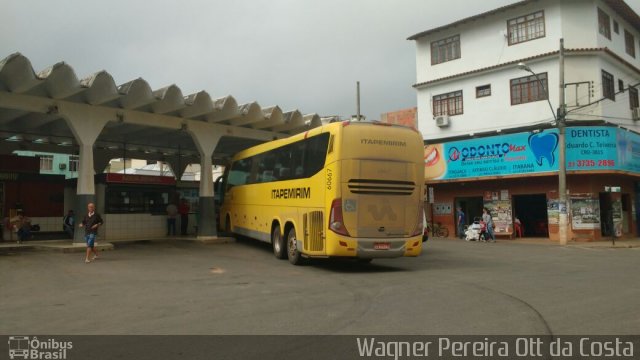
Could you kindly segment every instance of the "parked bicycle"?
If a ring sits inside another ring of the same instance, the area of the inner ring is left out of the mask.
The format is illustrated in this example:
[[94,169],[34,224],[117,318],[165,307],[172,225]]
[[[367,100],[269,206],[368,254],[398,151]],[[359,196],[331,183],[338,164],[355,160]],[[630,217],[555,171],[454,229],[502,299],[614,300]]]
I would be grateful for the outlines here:
[[432,231],[432,235],[435,237],[445,237],[445,238],[449,236],[449,231],[447,227],[438,222],[433,225]]

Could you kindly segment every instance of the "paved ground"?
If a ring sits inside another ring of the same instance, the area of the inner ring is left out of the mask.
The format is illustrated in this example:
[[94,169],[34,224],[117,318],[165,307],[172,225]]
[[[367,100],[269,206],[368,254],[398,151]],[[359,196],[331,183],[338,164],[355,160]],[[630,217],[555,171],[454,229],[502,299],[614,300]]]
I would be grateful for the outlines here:
[[306,266],[296,267],[274,258],[268,246],[247,239],[230,244],[212,245],[184,242],[154,242],[119,244],[96,262],[84,264],[82,254],[25,251],[0,253],[0,334],[387,334],[640,334],[640,274],[640,248],[571,247],[503,242],[492,244],[447,240],[430,240],[423,255],[418,258],[378,260],[369,265],[346,261],[315,261]]

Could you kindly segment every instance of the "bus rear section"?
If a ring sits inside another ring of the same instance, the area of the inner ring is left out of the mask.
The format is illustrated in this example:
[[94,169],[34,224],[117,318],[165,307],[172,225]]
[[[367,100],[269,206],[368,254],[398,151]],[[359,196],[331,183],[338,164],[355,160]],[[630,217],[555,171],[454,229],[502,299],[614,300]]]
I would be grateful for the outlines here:
[[353,256],[365,259],[398,257],[403,256],[418,256],[421,252],[423,231],[424,171],[422,155],[423,144],[421,135],[412,129],[377,125],[363,125],[356,123],[344,127],[341,135],[338,161],[330,166],[338,173],[339,185],[327,194],[330,198],[329,217],[329,231],[327,231],[327,256]]

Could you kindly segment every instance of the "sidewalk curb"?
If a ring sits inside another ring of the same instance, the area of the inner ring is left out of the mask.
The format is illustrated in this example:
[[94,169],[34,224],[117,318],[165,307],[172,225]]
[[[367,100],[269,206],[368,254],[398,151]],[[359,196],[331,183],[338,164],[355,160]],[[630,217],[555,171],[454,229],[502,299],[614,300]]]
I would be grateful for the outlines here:
[[[18,243],[9,243],[7,244],[0,242],[0,254],[11,253],[26,251],[44,251],[66,253],[86,252],[86,245],[83,243],[72,243],[68,240],[60,241],[53,240],[48,242],[47,241],[17,244]],[[181,238],[169,237],[146,239],[132,239],[114,240],[107,242],[102,242],[96,243],[95,248],[98,251],[104,251],[115,250],[118,244],[122,244],[142,242],[177,242],[198,243],[206,245],[212,245],[232,243],[236,241],[233,237],[222,236],[218,237],[189,237]]]

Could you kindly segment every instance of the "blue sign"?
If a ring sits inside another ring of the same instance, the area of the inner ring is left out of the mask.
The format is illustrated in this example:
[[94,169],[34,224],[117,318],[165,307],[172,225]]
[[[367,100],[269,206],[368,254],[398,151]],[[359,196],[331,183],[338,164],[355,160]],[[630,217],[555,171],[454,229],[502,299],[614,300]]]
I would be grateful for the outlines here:
[[[558,170],[558,133],[555,128],[541,131],[520,133],[457,141],[441,144],[426,145],[424,154],[426,180],[440,180],[537,173],[553,172]],[[589,127],[566,127],[566,165],[568,171],[602,170],[619,170],[640,173],[640,135],[621,129],[612,127],[593,126]]]
[[558,143],[558,134],[556,129],[542,131],[511,134],[437,144],[425,146],[425,179],[454,179],[489,176],[499,176],[529,173],[536,173],[557,171]]
[[640,135],[622,129],[610,127],[574,127],[572,128],[567,128],[566,134],[567,148],[567,170],[618,170],[636,172],[640,172]]

